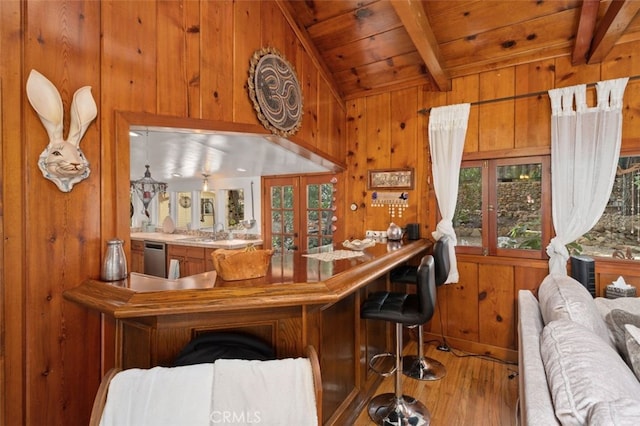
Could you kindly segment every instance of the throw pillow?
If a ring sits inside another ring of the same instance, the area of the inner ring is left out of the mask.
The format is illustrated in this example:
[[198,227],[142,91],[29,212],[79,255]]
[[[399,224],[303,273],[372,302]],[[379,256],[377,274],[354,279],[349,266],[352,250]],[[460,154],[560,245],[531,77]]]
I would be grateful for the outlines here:
[[627,348],[625,333],[625,324],[631,324],[640,327],[640,315],[635,315],[621,309],[614,309],[609,312],[605,318],[606,323],[609,327],[610,332],[618,351],[628,365],[631,365]]
[[640,380],[640,328],[629,324],[625,326],[626,348],[628,353],[630,364],[638,380]]
[[625,398],[631,398],[640,406],[640,383],[615,350],[590,330],[575,322],[567,320],[555,320],[546,325],[542,333],[540,350],[554,406],[556,416],[563,425],[581,425],[587,422],[591,409],[600,402],[610,402]]
[[640,424],[640,405],[633,399],[624,398],[619,400],[608,402],[599,402],[593,406],[589,413],[587,424],[591,425],[606,426],[636,426]]
[[539,288],[538,293],[540,308],[545,324],[558,319],[568,319],[578,323],[592,331],[613,348],[615,346],[611,339],[608,328],[596,305],[592,296],[584,286],[569,276],[557,274],[550,274],[544,279]]

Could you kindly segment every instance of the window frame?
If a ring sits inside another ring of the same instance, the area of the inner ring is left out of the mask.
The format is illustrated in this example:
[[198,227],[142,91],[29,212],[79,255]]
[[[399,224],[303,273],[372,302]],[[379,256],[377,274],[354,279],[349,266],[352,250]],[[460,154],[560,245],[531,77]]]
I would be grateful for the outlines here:
[[[528,156],[508,157],[485,159],[471,159],[462,161],[460,169],[481,166],[482,210],[482,246],[456,246],[456,254],[472,254],[476,255],[534,259],[548,259],[546,248],[550,241],[552,232],[551,180],[550,155],[526,155]],[[540,250],[509,248],[498,248],[497,209],[497,167],[502,166],[527,164],[540,163],[542,172],[541,181],[541,210],[540,214],[541,246]]]

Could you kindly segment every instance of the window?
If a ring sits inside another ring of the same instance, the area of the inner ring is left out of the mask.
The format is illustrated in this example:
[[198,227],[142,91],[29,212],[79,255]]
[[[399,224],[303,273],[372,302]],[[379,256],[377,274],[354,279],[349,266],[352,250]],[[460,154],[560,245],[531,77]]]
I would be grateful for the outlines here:
[[640,156],[621,156],[618,163],[618,167],[611,195],[606,208],[600,219],[590,231],[576,241],[578,250],[583,254],[592,256],[609,257],[632,260],[640,260]]
[[462,163],[459,178],[459,187],[457,204],[453,224],[458,241],[458,251],[463,253],[540,258],[544,257],[544,250],[550,238],[550,196],[549,161],[548,157],[523,157],[476,161],[466,161]]

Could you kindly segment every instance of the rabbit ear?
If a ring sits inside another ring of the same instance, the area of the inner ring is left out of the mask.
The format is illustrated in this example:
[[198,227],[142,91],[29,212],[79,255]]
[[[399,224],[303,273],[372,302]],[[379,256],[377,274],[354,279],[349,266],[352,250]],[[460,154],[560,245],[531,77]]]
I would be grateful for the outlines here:
[[26,86],[27,96],[32,106],[38,115],[48,134],[51,141],[58,139],[62,139],[63,121],[63,107],[61,98],[57,89],[50,81],[36,70],[31,70]]
[[76,91],[74,95],[70,110],[70,127],[67,139],[68,142],[78,147],[81,139],[92,121],[97,115],[97,107],[91,93],[91,86],[84,86]]

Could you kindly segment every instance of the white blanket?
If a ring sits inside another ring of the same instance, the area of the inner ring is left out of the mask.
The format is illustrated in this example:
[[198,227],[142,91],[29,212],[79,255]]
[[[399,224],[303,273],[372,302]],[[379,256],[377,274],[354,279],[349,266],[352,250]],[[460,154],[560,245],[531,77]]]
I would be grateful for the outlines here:
[[189,366],[169,368],[157,367],[148,370],[138,369],[128,369],[117,374],[111,381],[100,425],[107,426],[209,426],[210,422],[212,387],[214,364],[199,364]]
[[283,426],[281,425],[317,426],[317,414],[311,364],[307,358],[289,359],[262,361],[234,360],[217,360],[215,364],[211,420],[213,424],[238,425]]

